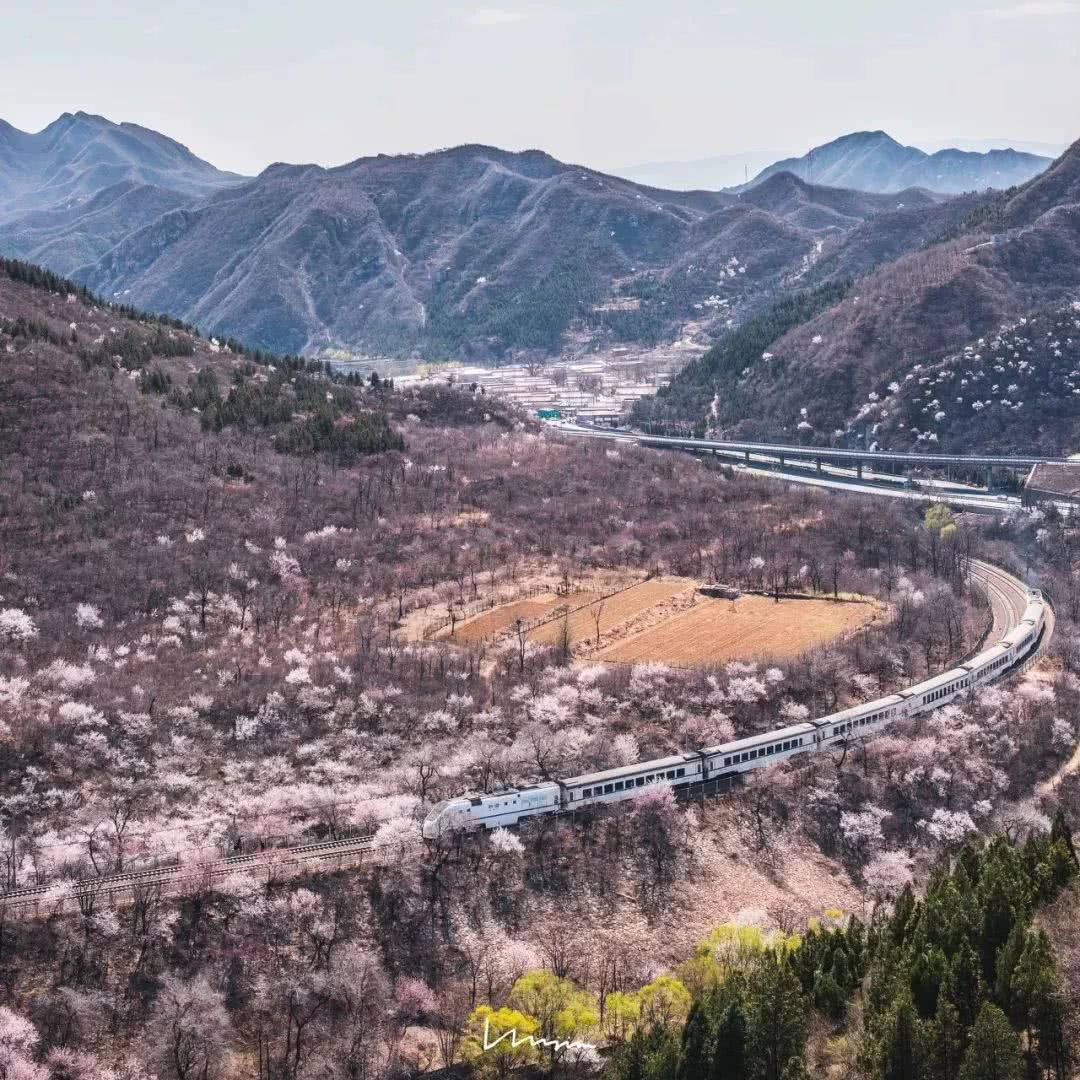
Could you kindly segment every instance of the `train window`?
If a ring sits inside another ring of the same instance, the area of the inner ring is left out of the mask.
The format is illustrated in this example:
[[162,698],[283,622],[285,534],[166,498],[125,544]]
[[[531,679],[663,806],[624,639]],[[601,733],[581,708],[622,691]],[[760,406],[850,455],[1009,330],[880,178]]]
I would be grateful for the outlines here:
[[592,788],[585,788],[582,794],[582,798],[588,798],[592,796]]
[[620,782],[615,782],[614,789],[616,791],[621,791],[624,789],[624,785],[622,781],[618,781]]
[[612,793],[613,789],[613,784],[606,784],[604,787],[604,794]]
[[731,757],[725,757],[724,762],[724,766],[727,767],[731,765],[731,761],[732,761]]
[[677,778],[685,776],[685,768],[676,769],[675,776]]
[[636,787],[644,786],[645,782],[645,777],[638,777],[636,780]]

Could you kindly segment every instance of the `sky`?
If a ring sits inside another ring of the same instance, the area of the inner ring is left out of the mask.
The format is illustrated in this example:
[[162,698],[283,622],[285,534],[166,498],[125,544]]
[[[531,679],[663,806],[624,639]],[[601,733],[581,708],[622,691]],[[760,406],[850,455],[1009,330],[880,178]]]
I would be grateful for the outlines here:
[[1080,137],[1080,0],[597,0],[481,0],[443,3],[432,0],[106,0],[41,0],[29,5],[7,0],[2,14],[8,47],[0,72],[0,117],[25,130],[38,131],[63,112],[85,111],[158,129],[222,168],[253,175],[275,160],[334,165],[375,153],[419,152],[469,142],[546,150],[561,159],[603,168],[758,151],[794,154],[853,130],[883,129],[902,141],[934,148],[957,139],[1022,140],[1064,145]]

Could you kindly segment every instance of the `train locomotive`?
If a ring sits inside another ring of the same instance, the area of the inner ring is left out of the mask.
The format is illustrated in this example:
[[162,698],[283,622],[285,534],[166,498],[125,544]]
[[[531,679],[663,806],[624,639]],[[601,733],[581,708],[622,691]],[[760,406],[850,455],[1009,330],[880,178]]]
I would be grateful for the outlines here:
[[423,823],[423,837],[433,841],[449,833],[511,826],[528,817],[572,811],[582,807],[632,798],[649,785],[659,784],[675,789],[721,779],[769,765],[801,753],[823,751],[856,737],[873,734],[896,720],[930,712],[995,679],[1018,664],[1037,648],[1045,624],[1047,604],[1040,590],[1029,589],[1025,610],[1016,627],[993,645],[957,667],[897,693],[803,723],[706,748],[583,775],[495,793],[444,800],[433,807]]

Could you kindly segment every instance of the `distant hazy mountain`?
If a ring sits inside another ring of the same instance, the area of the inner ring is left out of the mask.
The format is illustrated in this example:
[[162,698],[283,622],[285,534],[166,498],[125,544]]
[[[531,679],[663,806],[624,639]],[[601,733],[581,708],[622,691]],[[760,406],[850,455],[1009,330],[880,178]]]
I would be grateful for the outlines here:
[[244,179],[233,174],[221,172],[172,139],[133,123],[116,124],[102,117],[81,113],[63,115],[39,133],[24,133],[0,119],[0,240],[5,254],[40,262],[63,274],[97,260],[125,236],[174,209]]
[[924,141],[922,148],[928,152],[932,153],[938,150],[951,149],[983,153],[993,150],[1011,149],[1024,153],[1055,159],[1067,149],[1067,143],[1043,142],[1011,138],[1002,138],[994,139],[957,137],[948,139]]
[[147,185],[187,195],[203,195],[241,179],[235,175],[221,172],[177,142],[151,130],[129,123],[115,124],[98,115],[66,113],[38,133],[26,133],[0,119],[0,220],[25,211],[68,206],[89,199],[115,184]]
[[756,151],[739,154],[722,155],[698,160],[658,162],[621,167],[613,170],[614,174],[642,184],[678,191],[705,190],[714,191],[742,184],[776,160],[779,155],[775,152]]
[[946,194],[1007,188],[1026,182],[1046,169],[1052,159],[1009,149],[995,149],[983,154],[947,148],[930,155],[917,148],[901,144],[882,131],[852,133],[815,148],[802,157],[778,161],[762,171],[749,183],[751,187],[778,173],[788,172],[816,184],[866,191],[889,193],[915,187]]

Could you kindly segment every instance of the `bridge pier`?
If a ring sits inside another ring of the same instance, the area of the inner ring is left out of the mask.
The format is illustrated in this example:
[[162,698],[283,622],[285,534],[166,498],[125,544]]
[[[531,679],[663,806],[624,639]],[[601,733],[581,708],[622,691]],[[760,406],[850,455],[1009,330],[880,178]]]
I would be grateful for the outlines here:
[[860,459],[856,464],[856,470],[857,478],[861,480],[863,477],[863,463]]
[[751,460],[751,455],[749,450],[745,450],[745,461],[748,465]]
[[820,475],[823,471],[822,460],[819,458],[815,459],[816,468],[816,472]]

